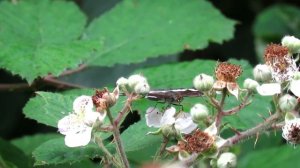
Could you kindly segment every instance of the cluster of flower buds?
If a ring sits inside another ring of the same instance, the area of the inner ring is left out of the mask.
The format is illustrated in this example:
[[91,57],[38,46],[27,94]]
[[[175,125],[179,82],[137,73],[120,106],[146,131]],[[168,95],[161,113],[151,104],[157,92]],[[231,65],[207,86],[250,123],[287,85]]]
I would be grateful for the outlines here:
[[123,77],[119,78],[116,83],[124,93],[129,93],[142,94],[147,94],[150,90],[150,86],[146,78],[143,76],[139,74],[134,74],[136,75],[131,75],[128,79]]

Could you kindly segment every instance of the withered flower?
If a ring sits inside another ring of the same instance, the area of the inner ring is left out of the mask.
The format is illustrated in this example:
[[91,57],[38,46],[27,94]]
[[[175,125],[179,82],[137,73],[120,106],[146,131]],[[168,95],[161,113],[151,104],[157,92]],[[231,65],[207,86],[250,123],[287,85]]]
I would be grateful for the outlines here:
[[218,64],[215,70],[215,73],[217,81],[214,83],[213,88],[216,90],[222,90],[226,87],[228,91],[237,98],[238,98],[238,94],[239,88],[238,84],[236,83],[236,79],[239,77],[242,72],[242,68],[238,65],[231,64],[227,62],[222,62]]
[[293,59],[291,54],[289,54],[288,48],[284,46],[282,46],[278,44],[271,44],[266,47],[264,54],[264,58],[266,65],[267,65],[271,68],[273,81],[280,82],[291,80],[294,74],[297,70],[297,67],[294,59]]
[[95,105],[96,109],[96,111],[101,112],[102,112],[108,108],[112,107],[116,102],[119,97],[119,88],[117,87],[112,91],[114,92],[110,93],[109,92],[107,88],[105,88],[102,90],[96,90],[95,94],[92,96],[93,104]]

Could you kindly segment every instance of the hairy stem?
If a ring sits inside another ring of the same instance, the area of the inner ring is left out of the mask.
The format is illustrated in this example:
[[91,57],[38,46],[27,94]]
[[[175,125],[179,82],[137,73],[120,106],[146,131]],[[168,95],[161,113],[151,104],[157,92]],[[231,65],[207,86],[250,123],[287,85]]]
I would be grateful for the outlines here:
[[272,115],[263,122],[252,128],[235,135],[232,137],[227,139],[225,145],[224,143],[223,147],[227,146],[231,146],[241,141],[242,140],[247,138],[253,136],[262,131],[270,128],[280,117],[280,113],[276,112],[276,113]]
[[160,157],[161,159],[161,157],[165,151],[165,149],[169,141],[169,138],[168,138],[164,136],[163,139],[163,140],[159,149],[154,158],[154,160],[158,160]]
[[121,137],[120,139],[120,134],[118,126],[114,121],[114,120],[110,111],[108,107],[107,111],[107,115],[113,127],[113,131],[114,141],[115,141],[117,146],[117,150],[120,156],[125,168],[129,168],[130,167],[129,164],[124,148],[122,144]]

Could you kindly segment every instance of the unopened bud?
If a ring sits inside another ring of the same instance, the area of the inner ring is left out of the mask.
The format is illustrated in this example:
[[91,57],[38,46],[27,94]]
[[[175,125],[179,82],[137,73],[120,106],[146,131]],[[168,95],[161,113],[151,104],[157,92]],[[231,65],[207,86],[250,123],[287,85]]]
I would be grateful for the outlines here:
[[243,88],[253,91],[257,90],[256,89],[259,85],[260,84],[256,81],[249,78],[247,78],[244,82],[243,86],[245,87]]
[[201,104],[196,104],[191,108],[190,112],[192,117],[192,120],[196,123],[198,123],[202,121],[207,118],[209,110],[208,109],[205,105]]
[[296,80],[300,80],[300,72],[295,72],[293,76],[293,79]]
[[129,87],[133,88],[139,83],[147,83],[147,80],[144,76],[137,74],[133,75],[131,75],[128,79],[128,83]]
[[279,108],[284,112],[289,112],[293,110],[296,106],[297,105],[297,101],[296,98],[295,98],[292,96],[288,94],[285,95],[281,97],[280,96],[279,103]]
[[146,94],[150,91],[150,87],[148,83],[138,83],[134,88],[134,92],[138,94]]
[[200,74],[196,76],[193,81],[193,84],[196,89],[202,91],[207,91],[211,89],[213,85],[214,81],[213,77],[205,74]]
[[166,137],[175,137],[179,134],[181,133],[179,131],[175,129],[173,125],[165,125],[161,127],[162,134]]
[[128,79],[123,77],[121,77],[117,80],[116,84],[119,86],[124,86],[128,84]]
[[294,37],[295,36],[285,36],[282,40],[281,42],[283,47],[284,46],[287,47],[290,52],[293,53],[298,53],[300,50],[300,41],[299,39]]
[[232,168],[236,167],[237,163],[237,158],[235,154],[228,152],[224,152],[226,153],[222,153],[217,161],[217,167],[220,168]]
[[263,82],[267,82],[271,80],[272,78],[272,74],[270,69],[269,66],[268,66],[264,64],[260,64],[256,66],[255,67],[253,71],[254,79],[257,81]]

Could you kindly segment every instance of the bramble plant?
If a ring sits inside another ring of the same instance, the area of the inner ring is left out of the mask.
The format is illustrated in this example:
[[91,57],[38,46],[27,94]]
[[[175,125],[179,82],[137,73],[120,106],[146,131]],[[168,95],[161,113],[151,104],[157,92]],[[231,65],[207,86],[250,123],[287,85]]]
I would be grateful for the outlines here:
[[[1,90],[10,89],[14,90],[31,89],[37,94],[28,101],[23,111],[26,117],[56,129],[56,134],[41,134],[13,140],[9,143],[0,138],[0,167],[30,167],[34,166],[57,167],[150,167],[173,168],[204,167],[223,168],[264,166],[265,162],[250,163],[263,156],[270,162],[270,153],[280,151],[293,153],[300,142],[300,120],[299,115],[300,103],[300,74],[298,64],[300,49],[300,40],[293,36],[284,36],[279,44],[271,43],[266,46],[262,58],[264,62],[253,67],[247,61],[231,59],[226,61],[200,60],[162,65],[137,70],[127,76],[118,74],[118,79],[107,85],[96,88],[87,88],[60,80],[65,76],[79,72],[90,66],[116,66],[116,64],[130,64],[143,62],[147,59],[177,53],[187,49],[193,50],[206,48],[209,42],[221,43],[232,38],[236,22],[225,17],[207,1],[201,0],[142,1],[126,0],[120,2],[109,11],[89,22],[75,3],[68,1],[36,0],[20,1],[15,0],[0,2],[0,67],[27,80],[26,84],[0,85]],[[282,139],[288,143],[263,152],[258,145],[265,135]],[[254,147],[259,152],[241,159],[240,145],[246,144],[249,139],[254,140]],[[46,83],[66,90],[60,92],[40,91]],[[131,117],[135,112],[140,118],[133,122],[126,121]],[[97,81],[109,76],[113,73],[98,75]]]

